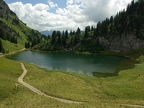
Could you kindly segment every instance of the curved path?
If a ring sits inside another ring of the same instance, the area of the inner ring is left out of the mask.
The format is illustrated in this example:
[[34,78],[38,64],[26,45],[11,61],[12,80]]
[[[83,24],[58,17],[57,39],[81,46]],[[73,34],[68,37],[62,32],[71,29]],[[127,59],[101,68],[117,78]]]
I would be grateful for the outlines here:
[[[38,94],[39,95],[40,95],[50,98],[57,100],[64,103],[70,103],[81,104],[84,102],[81,102],[69,100],[64,99],[51,96],[44,93],[34,87],[23,81],[24,76],[26,75],[27,71],[23,63],[20,63],[23,70],[23,71],[22,75],[18,78],[18,82],[22,84],[29,89],[34,92]],[[116,104],[118,105],[128,107],[140,108],[144,108],[144,106],[138,105],[124,104]]]
[[24,51],[26,49],[24,48],[17,51],[14,51],[10,53],[5,53],[7,54],[3,53],[5,54],[0,54],[0,57],[4,57],[10,55],[20,52]]
[[144,106],[136,105],[125,104],[121,104],[119,105],[127,107],[140,108],[144,108]]
[[57,100],[61,102],[68,103],[73,103],[80,104],[83,102],[80,102],[69,100],[59,98],[51,96],[48,95],[42,92],[36,88],[23,81],[24,76],[26,75],[27,71],[23,63],[20,63],[23,70],[23,71],[22,75],[18,78],[18,82],[20,83],[32,91],[40,95],[44,95],[43,96]]

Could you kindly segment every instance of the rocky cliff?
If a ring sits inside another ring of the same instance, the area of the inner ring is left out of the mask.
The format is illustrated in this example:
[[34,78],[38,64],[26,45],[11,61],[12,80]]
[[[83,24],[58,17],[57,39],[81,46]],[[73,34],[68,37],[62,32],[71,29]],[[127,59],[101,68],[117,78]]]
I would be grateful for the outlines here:
[[[101,44],[107,48],[112,51],[119,52],[125,52],[137,49],[144,48],[144,40],[143,40],[139,38],[137,38],[137,36],[133,33],[131,33],[127,35],[117,36],[110,36],[109,38],[103,37],[99,37],[99,40],[100,44]],[[144,33],[143,34],[144,36]]]
[[111,18],[110,19],[106,18],[107,19],[103,21],[98,23],[97,26],[95,33],[95,36],[97,40],[98,40],[100,44],[113,51],[120,52],[125,52],[137,49],[144,48],[144,0],[139,0],[136,2],[133,1],[135,0],[132,0],[131,4],[128,5],[126,10],[125,10],[118,12],[116,16],[111,16]]
[[8,14],[14,15],[18,20],[18,18],[14,12],[10,10],[7,4],[2,0],[0,0],[0,17],[4,18],[8,18]]

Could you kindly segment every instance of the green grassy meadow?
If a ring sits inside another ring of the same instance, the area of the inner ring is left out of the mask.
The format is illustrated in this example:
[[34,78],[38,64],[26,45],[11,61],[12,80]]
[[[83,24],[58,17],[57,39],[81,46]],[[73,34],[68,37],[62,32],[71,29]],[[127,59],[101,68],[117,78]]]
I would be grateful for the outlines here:
[[14,44],[6,40],[2,40],[3,45],[6,52],[9,53],[20,50],[24,47],[20,44]]
[[80,104],[73,104],[63,103],[56,100],[37,95],[22,85],[20,83],[19,86],[16,90],[15,83],[18,83],[17,78],[21,75],[22,71],[21,67],[19,62],[11,60],[4,58],[1,57],[0,60],[0,108],[100,108],[98,107],[105,108],[128,108],[126,107],[121,104],[144,105],[144,62],[140,63],[142,64],[137,64],[134,69],[124,70],[120,72],[118,76],[103,78],[91,77],[83,75],[63,72],[61,71],[51,71],[37,67],[37,66],[31,64],[25,63],[24,64],[28,72],[24,79],[24,81],[30,84],[39,89],[43,92],[49,95],[65,99],[78,101],[82,101],[84,103]]

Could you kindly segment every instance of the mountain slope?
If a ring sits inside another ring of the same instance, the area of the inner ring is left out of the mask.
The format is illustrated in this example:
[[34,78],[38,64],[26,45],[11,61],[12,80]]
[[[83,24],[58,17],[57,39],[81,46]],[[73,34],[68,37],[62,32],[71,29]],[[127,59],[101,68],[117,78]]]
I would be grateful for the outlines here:
[[137,49],[144,48],[144,11],[144,0],[139,0],[138,2],[134,3],[134,0],[127,6],[127,9],[120,12],[115,16],[113,17],[112,15],[110,19],[107,19],[100,23],[98,23],[96,30],[96,38],[99,40],[100,44],[104,45],[104,46],[113,51],[120,52],[125,52]]
[[43,35],[47,36],[51,36],[53,31],[51,29],[50,31],[46,30],[47,31],[41,31],[40,33]]
[[26,42],[29,42],[31,46],[33,46],[37,44],[41,41],[42,37],[40,33],[37,31],[30,28],[24,23],[18,19],[17,15],[12,11],[11,11],[6,3],[2,0],[0,0],[0,38],[4,41],[2,41],[4,49],[6,49],[4,50],[6,51],[4,52],[12,50],[10,49],[12,48],[7,46],[11,46],[7,44],[13,43],[12,47],[13,46],[15,46],[11,49],[18,49],[14,47],[19,47],[19,45],[21,49],[22,46],[25,47]]

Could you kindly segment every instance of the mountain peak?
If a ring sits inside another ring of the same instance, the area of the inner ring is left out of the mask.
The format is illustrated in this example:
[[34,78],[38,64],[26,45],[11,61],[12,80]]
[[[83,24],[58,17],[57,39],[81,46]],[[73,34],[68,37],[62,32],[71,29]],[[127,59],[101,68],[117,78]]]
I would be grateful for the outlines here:
[[17,19],[18,19],[17,15],[12,11],[8,8],[10,7],[4,2],[6,1],[0,0],[0,17],[5,18],[9,17],[8,16],[8,14],[14,15]]

